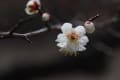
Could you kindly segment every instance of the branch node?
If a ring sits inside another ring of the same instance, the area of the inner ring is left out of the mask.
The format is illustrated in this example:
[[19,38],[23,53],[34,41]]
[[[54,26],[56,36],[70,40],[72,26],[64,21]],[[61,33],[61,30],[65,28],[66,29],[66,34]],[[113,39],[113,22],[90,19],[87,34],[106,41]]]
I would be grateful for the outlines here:
[[23,38],[31,44],[32,44],[32,42],[28,36],[24,36]]

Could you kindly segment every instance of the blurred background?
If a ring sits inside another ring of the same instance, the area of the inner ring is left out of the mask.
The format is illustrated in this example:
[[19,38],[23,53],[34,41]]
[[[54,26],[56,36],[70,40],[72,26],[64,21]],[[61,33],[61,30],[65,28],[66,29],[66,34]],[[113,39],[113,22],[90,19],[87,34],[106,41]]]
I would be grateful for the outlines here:
[[[63,23],[66,22],[70,22],[74,24],[75,25],[77,25],[98,13],[101,15],[98,19],[94,21],[94,22],[96,26],[96,30],[92,35],[88,35],[90,40],[89,44],[87,46],[87,50],[83,52],[81,52],[79,56],[76,57],[72,56],[65,56],[61,53],[59,52],[57,47],[55,41],[57,34],[61,31],[53,30],[31,37],[32,42],[34,43],[30,44],[26,41],[24,39],[18,38],[1,39],[0,42],[0,80],[120,80],[120,0],[65,0],[41,0],[41,1],[45,8],[47,12],[49,12],[53,18],[53,24]],[[1,0],[0,3],[0,31],[8,31],[14,24],[18,22],[19,19],[24,18],[29,16],[24,13],[25,6],[28,0]],[[15,32],[24,33],[30,31],[32,31],[40,28],[45,26],[41,23],[41,19],[40,17],[36,17],[31,20],[27,22],[23,25]]]

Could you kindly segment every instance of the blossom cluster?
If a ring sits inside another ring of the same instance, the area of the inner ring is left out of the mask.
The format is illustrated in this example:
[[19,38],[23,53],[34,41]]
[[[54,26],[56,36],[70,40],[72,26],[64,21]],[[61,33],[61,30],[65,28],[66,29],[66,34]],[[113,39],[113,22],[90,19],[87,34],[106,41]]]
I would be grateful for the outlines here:
[[26,5],[25,12],[29,15],[31,15],[39,13],[39,9],[41,9],[41,5],[40,0],[29,0]]
[[[86,46],[89,41],[89,40],[86,34],[89,33],[93,33],[95,30],[95,26],[93,22],[88,20],[89,21],[85,21],[83,25],[79,25],[75,27],[70,23],[64,23],[61,27],[61,29],[62,33],[58,34],[57,39],[56,38],[57,46],[61,49],[59,50],[67,55],[77,55],[79,51],[80,52],[84,51],[86,50]],[[40,1],[41,0],[29,0],[26,5],[25,12],[29,15],[31,15],[38,14],[42,7],[42,5]],[[46,12],[45,11],[42,15],[42,20],[45,21],[49,21],[50,19],[50,14]]]
[[[25,10],[26,14],[30,15],[34,15],[39,13],[42,8],[42,5],[40,0],[29,0],[26,5],[26,6]],[[50,19],[50,14],[46,12],[42,13],[42,20],[45,21],[49,21]]]
[[89,41],[88,37],[87,37],[86,33],[93,33],[95,30],[94,24],[92,22],[88,21],[86,22],[85,22],[84,26],[78,25],[77,27],[73,28],[73,25],[70,23],[64,23],[61,28],[62,33],[58,34],[56,41],[57,42],[58,42],[57,46],[60,47],[60,51],[64,52],[66,56],[67,55],[77,55],[78,53],[79,52],[87,50],[86,49],[86,47],[85,47]]

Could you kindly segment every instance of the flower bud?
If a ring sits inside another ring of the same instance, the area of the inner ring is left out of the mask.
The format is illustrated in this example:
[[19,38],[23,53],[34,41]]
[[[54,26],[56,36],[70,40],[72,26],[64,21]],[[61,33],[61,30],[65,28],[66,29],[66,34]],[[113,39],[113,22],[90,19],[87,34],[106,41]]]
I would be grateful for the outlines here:
[[49,21],[50,19],[50,14],[46,12],[42,14],[42,20],[45,21]]
[[26,5],[25,12],[29,15],[37,14],[38,13],[40,8],[41,8],[41,5],[39,0],[29,0],[27,4]]
[[86,30],[87,33],[93,33],[95,30],[95,26],[93,22],[89,21],[85,21],[84,26]]

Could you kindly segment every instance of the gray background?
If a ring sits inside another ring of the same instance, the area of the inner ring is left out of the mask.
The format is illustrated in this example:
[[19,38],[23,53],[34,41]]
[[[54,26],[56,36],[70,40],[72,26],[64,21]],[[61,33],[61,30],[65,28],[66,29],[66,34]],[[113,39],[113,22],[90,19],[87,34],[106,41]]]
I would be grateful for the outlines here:
[[[88,35],[91,41],[90,42],[87,46],[88,50],[84,52],[81,52],[79,56],[76,57],[72,56],[65,56],[59,52],[58,51],[58,47],[57,49],[55,41],[57,34],[61,31],[54,30],[47,32],[31,37],[33,44],[30,44],[26,41],[20,38],[12,38],[0,40],[0,74],[1,78],[0,80],[120,80],[120,52],[119,48],[120,42],[120,33],[119,35],[120,29],[119,27],[120,23],[120,19],[119,21],[120,16],[118,14],[120,2],[119,0],[41,0],[43,4],[46,9],[46,11],[50,13],[52,17],[56,18],[60,23],[67,22],[71,22],[76,25],[80,22],[85,20],[93,16],[97,13],[101,13],[101,17],[95,21],[96,25],[97,28],[95,33],[91,35]],[[28,17],[24,12],[25,5],[27,1],[28,0],[1,0],[0,3],[0,31],[6,31],[10,29],[19,19],[23,18]],[[16,31],[22,33],[34,30],[43,27],[41,20],[39,17],[37,17],[21,26],[19,30]],[[103,25],[108,21],[113,19],[115,19],[114,23],[110,23],[106,25]],[[112,29],[115,32],[117,32],[117,34],[113,34],[110,30]]]

